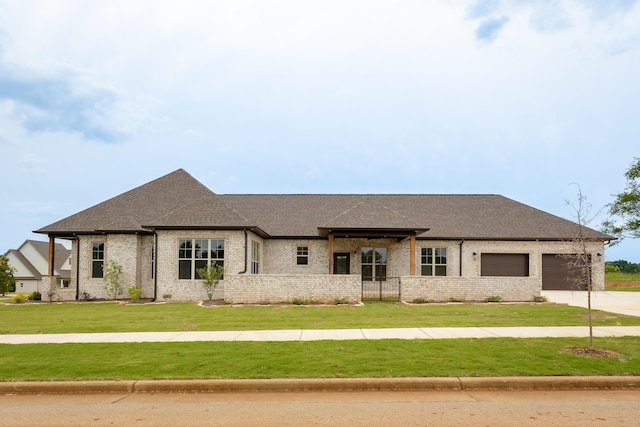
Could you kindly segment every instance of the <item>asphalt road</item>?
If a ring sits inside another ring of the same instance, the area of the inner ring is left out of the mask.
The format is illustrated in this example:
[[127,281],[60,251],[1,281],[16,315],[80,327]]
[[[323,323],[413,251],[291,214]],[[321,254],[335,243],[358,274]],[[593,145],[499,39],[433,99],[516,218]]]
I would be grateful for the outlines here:
[[305,393],[282,392],[276,393],[123,394],[0,395],[0,426],[7,426],[301,426],[448,426],[637,426],[640,422],[640,390],[628,391],[476,391],[383,392]]

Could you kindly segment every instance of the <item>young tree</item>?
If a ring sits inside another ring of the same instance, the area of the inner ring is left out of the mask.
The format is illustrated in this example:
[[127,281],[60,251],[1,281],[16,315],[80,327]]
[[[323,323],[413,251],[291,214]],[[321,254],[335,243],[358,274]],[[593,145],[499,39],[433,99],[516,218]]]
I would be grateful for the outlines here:
[[626,238],[640,238],[640,158],[635,158],[629,167],[625,174],[627,181],[625,191],[616,195],[614,202],[608,206],[610,215],[614,217],[603,223],[604,231],[619,238],[619,240],[613,243],[618,243]]
[[12,287],[15,283],[15,279],[13,275],[16,270],[10,266],[8,257],[2,255],[0,258],[0,292],[3,296],[10,291]]
[[123,293],[123,287],[121,278],[123,267],[115,261],[111,260],[103,265],[103,279],[105,284],[104,287],[107,298],[111,299],[115,299]]
[[213,295],[216,287],[223,276],[224,272],[223,266],[210,264],[206,267],[197,269],[197,272],[201,279],[203,279],[203,286],[207,294],[209,301],[213,300]]
[[576,184],[578,188],[577,198],[576,202],[566,201],[567,205],[573,210],[574,219],[578,227],[572,243],[574,249],[572,254],[567,256],[573,275],[573,286],[578,289],[586,288],[587,294],[587,301],[589,332],[589,351],[593,351],[593,327],[591,301],[592,284],[592,263],[591,254],[589,250],[589,243],[595,241],[587,236],[587,225],[596,218],[602,209],[595,214],[591,216],[592,205],[587,202],[587,198],[582,192],[580,186]]

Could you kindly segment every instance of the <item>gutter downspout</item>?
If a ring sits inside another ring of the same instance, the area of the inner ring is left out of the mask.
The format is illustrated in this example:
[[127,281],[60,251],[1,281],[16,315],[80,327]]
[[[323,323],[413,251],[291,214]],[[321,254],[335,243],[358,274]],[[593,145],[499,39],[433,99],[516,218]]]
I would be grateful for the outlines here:
[[79,300],[79,285],[80,287],[79,279],[80,275],[79,271],[80,251],[80,241],[78,237],[77,236],[75,237],[76,243],[76,260],[75,264],[76,274],[76,290],[75,301]]
[[463,251],[463,246],[464,240],[465,239],[461,240],[459,244],[460,248],[459,253],[459,276],[462,277],[462,269]]
[[247,272],[248,264],[247,260],[248,254],[248,236],[247,229],[243,229],[244,235],[244,270],[237,273],[238,274],[244,274]]
[[157,280],[158,252],[158,248],[157,233],[154,228],[153,234],[154,238],[153,247],[153,252],[154,256],[153,263],[153,295],[152,302],[155,302],[157,299]]

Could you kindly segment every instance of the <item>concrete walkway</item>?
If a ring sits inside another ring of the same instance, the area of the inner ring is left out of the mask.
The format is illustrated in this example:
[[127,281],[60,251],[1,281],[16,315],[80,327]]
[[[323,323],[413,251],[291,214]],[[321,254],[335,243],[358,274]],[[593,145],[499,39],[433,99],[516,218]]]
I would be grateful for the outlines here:
[[[633,316],[640,317],[640,292],[604,291],[595,291],[591,293],[591,303],[592,309],[600,310]],[[546,297],[552,302],[587,308],[587,301],[588,293],[585,291],[542,291],[541,295]]]
[[[237,342],[258,341],[307,341],[330,340],[429,339],[483,338],[499,338],[588,337],[588,326],[561,326],[559,327],[474,327],[452,328],[394,328],[370,329],[301,330],[221,331],[155,332],[89,333],[63,334],[46,334],[0,335],[0,344],[79,343],[112,343],[157,342],[233,341]],[[602,337],[640,336],[640,326],[594,326],[594,336]]]

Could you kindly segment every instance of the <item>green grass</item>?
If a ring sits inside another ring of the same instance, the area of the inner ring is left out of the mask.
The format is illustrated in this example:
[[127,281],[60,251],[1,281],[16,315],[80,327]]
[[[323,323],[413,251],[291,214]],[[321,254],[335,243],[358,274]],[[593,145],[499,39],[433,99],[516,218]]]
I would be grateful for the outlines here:
[[531,339],[386,340],[291,342],[233,342],[76,344],[0,345],[0,380],[49,380],[235,378],[321,378],[344,377],[468,376],[613,375],[640,375],[640,337],[596,338],[595,347],[619,352],[619,356],[608,358],[593,358],[575,355],[567,349],[587,346],[587,339],[559,338]]
[[[223,306],[205,308],[193,303],[185,303],[122,305],[115,303],[65,303],[61,304],[40,304],[0,305],[0,334],[13,334],[170,331],[300,329],[326,329],[412,327],[521,326],[573,326],[586,324],[586,309],[564,305],[532,304],[458,304],[440,305],[428,304],[408,306],[397,303],[368,303],[364,306],[245,306],[241,307]],[[640,318],[594,311],[594,325],[600,326],[623,325],[640,325]]]
[[640,292],[640,273],[635,273],[609,272],[605,274],[605,289],[609,291]]
[[608,281],[624,282],[625,281],[640,281],[640,273],[634,273],[612,272],[607,272],[605,275],[605,280]]

